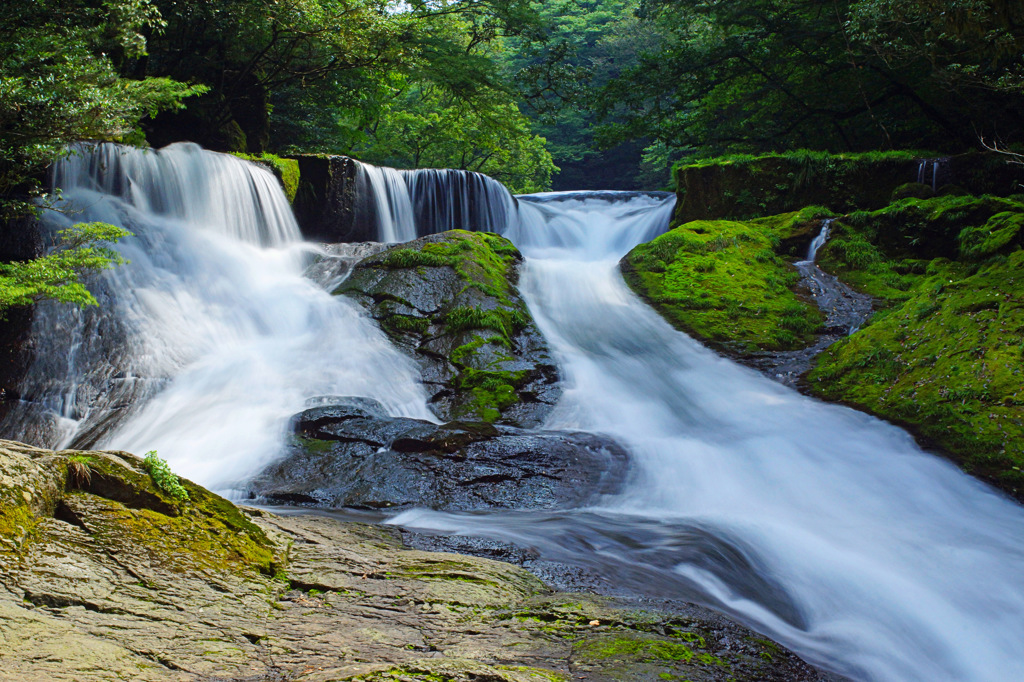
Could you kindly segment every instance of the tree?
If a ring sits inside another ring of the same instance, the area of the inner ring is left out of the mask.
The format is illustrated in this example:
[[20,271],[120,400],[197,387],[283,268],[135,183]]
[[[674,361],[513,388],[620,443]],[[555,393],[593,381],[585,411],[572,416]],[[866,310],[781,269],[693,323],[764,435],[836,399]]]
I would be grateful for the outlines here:
[[[1015,78],[1007,67],[1014,37],[993,52],[1007,55],[1001,66],[979,52],[982,59],[953,61],[965,51],[950,51],[948,37],[957,21],[950,12],[932,15],[923,45],[911,40],[923,24],[904,22],[912,14],[921,23],[929,10],[980,4],[992,6],[1003,0],[862,0],[854,3],[847,0],[747,0],[739,4],[712,0],[646,0],[641,8],[645,20],[659,26],[666,38],[661,49],[642,56],[637,66],[609,85],[602,96],[603,114],[614,119],[606,132],[621,139],[644,135],[689,155],[707,156],[731,152],[755,152],[804,147],[836,151],[893,147],[956,150],[976,146],[976,130],[984,126],[1015,127],[1021,99],[1007,89],[997,94],[995,83],[1011,84]],[[979,107],[972,102],[980,93],[947,87],[951,76],[983,75],[991,93]],[[974,29],[965,24],[958,40],[963,47],[981,35],[994,36],[993,20],[983,19]],[[988,58],[992,73],[979,67]]]
[[359,158],[379,164],[409,168],[426,167],[454,168],[484,173],[504,183],[512,192],[534,192],[550,189],[551,175],[556,169],[546,148],[544,139],[532,133],[529,120],[522,115],[510,95],[499,90],[480,92],[470,100],[462,99],[436,84],[412,82],[402,88],[373,124],[363,143],[355,146],[352,153]]
[[[16,219],[38,213],[46,204],[40,178],[51,163],[68,152],[69,143],[84,139],[139,139],[138,124],[141,117],[181,105],[181,100],[202,90],[166,79],[127,80],[118,76],[113,55],[141,55],[146,47],[141,31],[159,29],[162,21],[147,0],[107,0],[101,3],[84,0],[19,0],[6,6],[0,16],[0,221],[10,227]],[[63,247],[50,257],[24,263],[2,265],[0,272],[0,310],[9,305],[20,305],[44,296],[84,303],[94,302],[77,284],[76,274],[118,263],[112,252],[95,243],[117,239],[117,228],[93,226],[64,233]]]

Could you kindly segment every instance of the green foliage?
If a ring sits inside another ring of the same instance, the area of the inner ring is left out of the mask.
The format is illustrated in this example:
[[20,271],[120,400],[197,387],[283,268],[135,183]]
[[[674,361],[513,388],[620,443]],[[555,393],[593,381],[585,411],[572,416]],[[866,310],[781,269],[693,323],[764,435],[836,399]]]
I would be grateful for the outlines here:
[[977,147],[977,132],[1012,134],[1020,130],[1018,112],[1024,100],[1019,57],[1024,41],[1020,12],[1003,0],[842,0],[825,6],[813,0],[748,0],[728,3],[709,0],[644,0],[642,10],[644,21],[663,37],[659,48],[643,54],[600,93],[601,110],[610,122],[605,132],[611,139],[650,138],[686,155],[703,156],[734,152],[759,152],[801,147],[852,151],[882,148],[937,148],[959,150]]
[[117,253],[102,243],[115,241],[130,234],[121,228],[101,223],[80,223],[58,233],[60,240],[57,247],[46,256],[23,262],[0,263],[0,314],[9,307],[28,305],[42,299],[50,299],[82,306],[97,305],[97,301],[81,281],[83,275],[110,268],[127,262]]
[[532,133],[530,124],[507,93],[495,89],[479,90],[472,99],[464,99],[436,85],[403,81],[391,103],[383,107],[365,141],[352,147],[351,153],[364,160],[383,165],[417,168],[422,167],[454,168],[484,173],[504,183],[514,192],[523,193],[547,190],[551,185],[551,175],[556,170],[543,138]]
[[147,452],[143,460],[143,464],[157,487],[174,499],[181,501],[189,499],[188,492],[170,468],[166,461],[160,458],[155,450]]
[[11,192],[38,192],[38,183],[32,179],[64,151],[68,143],[84,139],[138,139],[138,120],[164,109],[180,107],[182,99],[201,92],[204,88],[184,85],[165,78],[134,80],[119,77],[113,53],[129,57],[143,57],[146,45],[142,34],[162,27],[159,14],[148,0],[111,0],[102,4],[64,0],[41,0],[37,2],[16,2],[0,13],[0,83],[0,197],[5,205],[0,220],[25,211],[26,203],[12,201]]

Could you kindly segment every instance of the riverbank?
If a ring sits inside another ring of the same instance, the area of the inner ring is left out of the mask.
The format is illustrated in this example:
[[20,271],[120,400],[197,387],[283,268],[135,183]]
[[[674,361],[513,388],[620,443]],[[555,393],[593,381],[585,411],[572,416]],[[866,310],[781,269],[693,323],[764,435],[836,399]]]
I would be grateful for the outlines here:
[[[1024,397],[1021,393],[1024,322],[1022,275],[1024,207],[1021,197],[973,196],[956,186],[934,188],[911,183],[895,187],[847,187],[839,183],[833,204],[846,208],[863,199],[872,210],[851,210],[839,216],[820,206],[775,216],[734,220],[700,220],[678,223],[679,217],[694,211],[694,197],[681,201],[672,231],[632,251],[622,262],[625,281],[672,324],[714,348],[816,396],[859,409],[909,428],[923,445],[955,460],[965,470],[1021,500],[1024,482]],[[820,320],[835,312],[836,302],[811,294],[793,266],[814,235],[810,219],[832,218],[830,239],[817,252],[820,267],[858,295],[871,296],[876,312],[865,325],[850,324],[842,331]],[[677,171],[682,195],[691,190],[698,175],[716,179],[715,187],[736,175],[760,175],[762,185],[771,186],[768,168],[756,168],[756,158],[738,170],[732,159]],[[730,209],[725,200],[701,194],[702,207],[719,212],[756,210],[750,206],[800,203],[802,193],[773,191],[771,202],[750,201]],[[868,158],[851,159],[849,172],[841,171],[843,157],[832,157],[826,165],[833,176],[872,182]],[[816,357],[796,372],[784,370],[791,355]],[[829,183],[820,179],[806,198],[820,200]],[[899,156],[880,160],[889,176],[892,171]],[[876,207],[885,190],[892,194],[890,204]],[[873,177],[880,186],[889,177],[885,173]],[[773,167],[783,162],[774,157],[763,161]],[[798,249],[792,245],[794,236],[804,241]],[[985,177],[971,181],[987,187]]]

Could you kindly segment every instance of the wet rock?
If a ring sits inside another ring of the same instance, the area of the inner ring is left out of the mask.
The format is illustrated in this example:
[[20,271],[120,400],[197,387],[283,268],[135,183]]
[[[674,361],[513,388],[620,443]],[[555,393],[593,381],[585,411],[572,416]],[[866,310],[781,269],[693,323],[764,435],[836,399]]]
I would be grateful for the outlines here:
[[[553,593],[531,573],[509,564],[473,557],[405,549],[396,530],[305,515],[286,517],[243,510],[187,481],[188,501],[168,499],[142,471],[139,459],[126,453],[49,451],[0,440],[0,511],[7,512],[10,500],[35,500],[26,508],[34,524],[17,550],[0,548],[0,680],[90,682],[117,679],[189,682],[214,679],[327,680],[441,680],[521,682],[567,678],[641,680],[671,675],[694,680],[818,680],[820,676],[788,652],[723,619],[624,606],[610,599]],[[627,648],[636,665],[622,660],[622,640],[684,644],[693,655],[686,660],[656,655],[668,645],[645,643]],[[89,464],[91,479],[69,473],[73,462]],[[92,487],[99,475],[107,479],[102,487]]]
[[420,506],[446,510],[503,509],[536,509],[578,506],[594,495],[613,492],[622,480],[628,457],[612,440],[591,434],[530,430],[481,422],[456,422],[440,425],[414,419],[389,417],[376,401],[355,398],[344,403],[310,409],[295,417],[295,435],[286,458],[262,471],[247,487],[253,496],[276,504],[305,504],[323,507],[370,507]]
[[561,393],[558,373],[547,346],[515,287],[522,257],[511,243],[498,235],[457,230],[424,237],[392,248],[361,261],[336,292],[350,296],[363,305],[395,343],[418,361],[434,413],[447,422],[454,419],[482,421],[526,427],[540,426]]
[[300,180],[293,204],[293,210],[303,236],[311,241],[332,242],[360,242],[378,239],[376,213],[373,206],[372,195],[365,187],[356,161],[346,156],[328,155],[297,155],[291,158],[298,160]]

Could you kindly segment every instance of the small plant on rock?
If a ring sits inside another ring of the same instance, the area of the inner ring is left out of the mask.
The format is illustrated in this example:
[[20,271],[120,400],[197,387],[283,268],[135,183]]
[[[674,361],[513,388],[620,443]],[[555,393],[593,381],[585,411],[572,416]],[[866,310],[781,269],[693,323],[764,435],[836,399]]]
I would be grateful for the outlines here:
[[90,485],[92,472],[91,465],[92,456],[84,455],[73,455],[68,459],[67,466],[68,481],[70,485],[76,489],[85,489]]
[[172,472],[167,462],[158,456],[154,450],[147,452],[143,460],[143,465],[146,469],[158,488],[173,498],[182,501],[188,499],[188,494],[186,490],[181,484],[178,477]]

